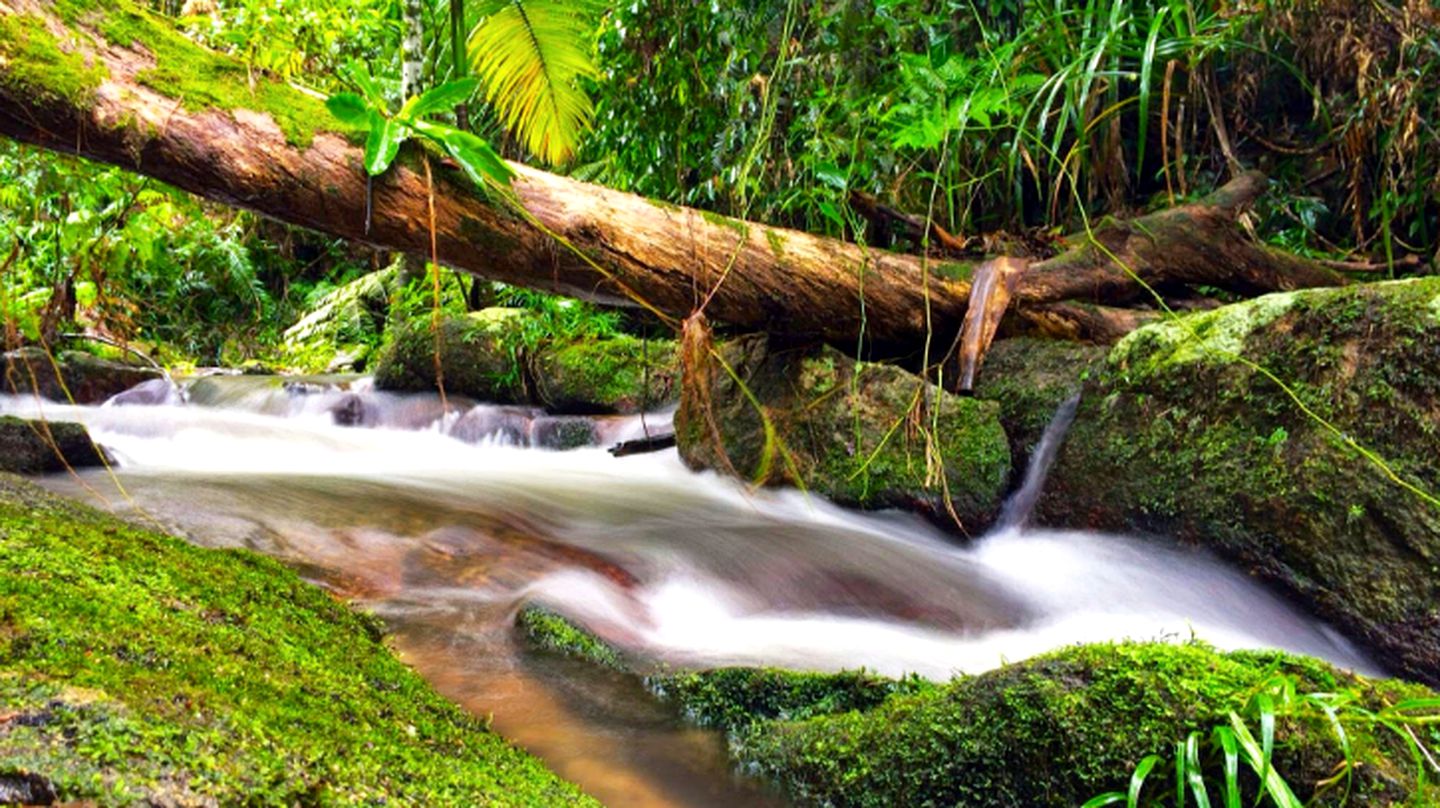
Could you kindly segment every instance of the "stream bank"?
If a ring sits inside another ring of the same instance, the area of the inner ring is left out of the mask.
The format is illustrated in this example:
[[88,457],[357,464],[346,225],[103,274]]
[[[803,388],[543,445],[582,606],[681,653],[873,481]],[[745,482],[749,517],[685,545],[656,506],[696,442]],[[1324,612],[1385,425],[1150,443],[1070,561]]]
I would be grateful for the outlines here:
[[591,799],[488,729],[485,723],[446,701],[384,646],[378,621],[359,614],[279,564],[245,550],[207,550],[57,497],[17,477],[0,476],[0,615],[0,796],[30,804],[94,799],[104,804],[289,804],[374,803],[434,805],[591,804]]

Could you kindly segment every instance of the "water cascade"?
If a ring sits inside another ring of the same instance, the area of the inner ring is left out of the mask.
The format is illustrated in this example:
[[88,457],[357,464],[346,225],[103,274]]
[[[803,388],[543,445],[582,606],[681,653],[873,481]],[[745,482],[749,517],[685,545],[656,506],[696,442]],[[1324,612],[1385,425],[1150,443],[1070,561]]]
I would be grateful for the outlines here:
[[909,514],[849,512],[795,490],[751,492],[733,480],[687,470],[673,450],[615,459],[603,448],[664,424],[668,416],[566,419],[527,409],[377,392],[362,377],[280,381],[262,377],[210,377],[168,393],[157,388],[110,406],[82,408],[0,397],[0,412],[83,422],[116,459],[116,469],[48,479],[47,486],[119,510],[132,509],[207,546],[247,547],[279,558],[386,619],[405,658],[447,695],[494,719],[494,726],[605,801],[646,806],[762,804],[769,798],[730,774],[719,737],[685,727],[629,678],[525,651],[515,642],[510,620],[523,601],[544,602],[640,657],[675,666],[776,665],[809,669],[867,668],[887,674],[914,672],[937,678],[984,670],[1065,644],[1119,638],[1203,638],[1222,647],[1282,647],[1369,671],[1371,664],[1335,634],[1235,571],[1191,550],[1119,536],[1026,528],[1025,519],[1075,406],[1067,401],[1039,446],[1001,528],[965,547]]

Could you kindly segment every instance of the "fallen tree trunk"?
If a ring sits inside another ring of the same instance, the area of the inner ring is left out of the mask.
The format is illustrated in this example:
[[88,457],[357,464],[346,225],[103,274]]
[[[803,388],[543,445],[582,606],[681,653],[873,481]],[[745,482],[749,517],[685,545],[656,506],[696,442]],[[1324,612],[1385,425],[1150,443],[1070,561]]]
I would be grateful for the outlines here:
[[[455,173],[438,169],[432,190],[416,149],[373,184],[373,210],[369,210],[360,150],[314,96],[248,72],[243,65],[188,42],[161,20],[123,0],[91,13],[39,0],[0,0],[0,134],[43,147],[120,165],[211,199],[348,239],[427,257],[430,251],[428,198],[434,193],[435,250],[441,263],[487,278],[613,304],[645,304],[676,323],[702,305],[710,319],[749,329],[851,343],[860,335],[888,345],[913,342],[931,329],[945,338],[956,333],[966,310],[973,264],[900,254],[668,205],[516,165],[513,201],[478,193]],[[1142,299],[1146,283],[1201,283],[1248,292],[1343,284],[1344,276],[1334,270],[1253,244],[1234,225],[1235,212],[1264,189],[1263,177],[1246,174],[1207,201],[1104,227],[1082,246],[1033,265],[1014,289],[1013,302],[1028,317],[1084,338],[1112,339],[1120,318],[1045,305],[1068,300],[1110,304]],[[1086,333],[1091,321],[1103,323],[1108,333]]]

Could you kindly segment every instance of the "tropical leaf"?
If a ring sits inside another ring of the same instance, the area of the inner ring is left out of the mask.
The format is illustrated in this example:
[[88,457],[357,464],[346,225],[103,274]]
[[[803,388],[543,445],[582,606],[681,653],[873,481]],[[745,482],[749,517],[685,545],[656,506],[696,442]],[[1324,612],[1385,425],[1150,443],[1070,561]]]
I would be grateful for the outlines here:
[[396,156],[400,146],[408,134],[407,127],[396,118],[386,118],[376,111],[370,110],[370,128],[365,147],[365,170],[372,176],[378,176],[386,171]]
[[340,93],[329,98],[326,103],[327,107],[334,116],[343,123],[358,125],[368,125],[369,119],[369,108],[364,99],[357,93]]
[[468,50],[473,71],[482,80],[485,96],[508,128],[518,136],[530,152],[551,163],[563,163],[574,155],[580,136],[590,127],[595,107],[580,85],[582,79],[596,75],[592,45],[603,4],[595,0],[487,0],[480,6],[481,19],[470,35]]
[[402,110],[401,117],[424,118],[436,112],[449,111],[458,105],[467,101],[475,91],[479,83],[476,78],[466,78],[444,83],[410,99]]

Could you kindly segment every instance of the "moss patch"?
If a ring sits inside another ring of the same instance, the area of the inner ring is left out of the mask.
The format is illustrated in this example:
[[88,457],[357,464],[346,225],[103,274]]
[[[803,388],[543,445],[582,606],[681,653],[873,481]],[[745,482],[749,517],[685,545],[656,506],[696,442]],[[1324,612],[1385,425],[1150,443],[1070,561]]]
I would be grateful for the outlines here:
[[67,22],[92,26],[108,43],[121,47],[142,47],[155,58],[155,66],[136,75],[140,83],[168,97],[180,100],[189,111],[246,109],[270,115],[290,145],[307,148],[318,131],[346,132],[354,129],[333,118],[322,100],[298,91],[284,83],[265,76],[254,76],[241,61],[206,49],[185,37],[163,18],[127,2],[100,4],[88,0],[60,0],[55,7]]
[[770,668],[737,668],[648,676],[645,682],[659,698],[679,705],[687,718],[698,725],[738,733],[761,721],[798,721],[816,717],[877,707],[895,693],[913,693],[935,688],[934,684],[916,677],[894,680],[859,671],[835,673],[803,673]]
[[[893,695],[878,707],[791,722],[765,722],[752,725],[732,739],[732,752],[743,765],[780,781],[801,803],[855,806],[930,805],[1001,806],[1075,806],[1104,791],[1126,789],[1133,767],[1148,754],[1168,755],[1176,741],[1225,722],[1229,710],[1242,711],[1249,696],[1278,674],[1293,679],[1301,693],[1351,691],[1369,710],[1429,692],[1395,682],[1363,682],[1317,661],[1275,653],[1219,653],[1200,645],[1124,644],[1074,647],[943,686]],[[1352,752],[1362,765],[1356,770],[1349,804],[1431,806],[1435,790],[1418,790],[1408,752],[1390,732],[1353,722],[1348,729]],[[1323,714],[1279,721],[1275,766],[1305,800],[1345,757]],[[1175,788],[1163,767],[1150,777],[1145,805]],[[1331,789],[1317,804],[1339,805],[1343,789]],[[1223,763],[1206,756],[1207,772],[1222,772]]]
[[0,82],[11,89],[38,97],[64,101],[81,108],[88,108],[93,104],[94,92],[108,75],[100,65],[91,65],[72,43],[64,44],[48,29],[42,17],[26,14],[0,14]]
[[0,774],[33,773],[49,782],[62,800],[95,799],[107,805],[151,801],[161,804],[585,804],[587,798],[433,691],[383,647],[377,622],[350,610],[278,564],[247,552],[205,550],[60,500],[10,477],[0,476],[0,709]]
[[986,356],[974,392],[978,398],[999,403],[1001,421],[1009,438],[1013,457],[1017,464],[1026,462],[1061,403],[1080,391],[1085,379],[1099,370],[1107,352],[1105,347],[1071,342],[1022,337],[999,340],[993,344]]
[[[1440,490],[1440,332],[1431,315],[1440,277],[1277,295],[1140,329],[1117,346],[1091,385],[1042,499],[1040,517],[1051,524],[1156,532],[1207,545],[1284,588],[1372,649],[1393,670],[1430,683],[1440,682],[1440,509],[1396,484],[1382,469],[1347,444],[1344,435],[1375,454],[1398,476],[1431,493]],[[1255,365],[1284,381],[1288,392]]]
[[618,652],[595,636],[563,617],[547,609],[535,606],[527,605],[520,610],[516,617],[516,626],[524,639],[534,647],[553,652],[617,670],[626,670]]

